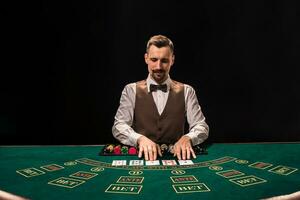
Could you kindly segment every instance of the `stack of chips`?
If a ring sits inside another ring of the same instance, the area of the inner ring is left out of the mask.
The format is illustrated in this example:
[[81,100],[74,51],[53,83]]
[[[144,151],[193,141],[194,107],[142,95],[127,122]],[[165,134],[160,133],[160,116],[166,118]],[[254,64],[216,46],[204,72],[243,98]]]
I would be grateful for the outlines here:
[[[138,151],[136,147],[120,144],[107,144],[102,150],[100,154],[103,155],[137,155],[138,153]],[[173,155],[174,153],[174,145],[172,144],[166,145],[168,144],[161,144],[159,146],[161,150],[162,155],[168,156],[169,155]],[[201,145],[197,145],[192,147],[196,155],[207,154],[208,154],[206,148]]]
[[164,144],[161,144],[160,147],[162,155],[166,154],[168,150],[168,145]]
[[137,153],[137,151],[135,147],[130,147],[128,151],[128,154],[132,155],[136,155]]
[[121,145],[118,145],[114,147],[114,154],[118,155],[121,154]]
[[128,154],[128,147],[126,146],[122,146],[121,150],[122,154],[126,154],[124,155]]
[[196,155],[208,154],[206,153],[208,153],[206,149],[200,145],[197,145],[193,147],[193,149]]
[[104,148],[104,152],[110,154],[108,153],[112,153],[114,150],[114,145],[110,144],[109,144]]
[[102,150],[100,154],[101,155],[137,155],[138,151],[136,148],[136,147],[120,144],[107,144]]
[[174,145],[170,144],[168,147],[168,152],[173,155],[174,153]]

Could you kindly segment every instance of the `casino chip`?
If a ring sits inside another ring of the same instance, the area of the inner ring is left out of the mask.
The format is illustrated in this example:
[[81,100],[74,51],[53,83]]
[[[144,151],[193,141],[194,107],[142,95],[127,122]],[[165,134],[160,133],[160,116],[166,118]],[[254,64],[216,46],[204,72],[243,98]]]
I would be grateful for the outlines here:
[[137,151],[135,147],[130,147],[128,151],[128,154],[131,155],[136,155],[137,153]]
[[170,154],[174,154],[174,145],[170,144],[168,147],[168,151]]
[[200,145],[195,145],[197,146],[193,146],[193,149],[196,155],[208,154],[207,150],[203,147]]
[[116,155],[119,156],[132,155],[136,155],[137,153],[137,149],[135,147],[122,144],[118,143],[114,144],[107,144],[103,147],[99,153],[99,155],[108,156],[112,156]]
[[121,150],[122,154],[128,154],[128,147],[126,146],[122,146]]
[[118,155],[121,154],[121,145],[118,145],[114,147],[114,152],[113,150],[114,154]]
[[161,144],[160,147],[162,155],[166,154],[168,150],[168,145],[164,144]]
[[114,150],[114,145],[113,144],[109,144],[105,146],[107,147],[104,148],[104,153],[112,153]]

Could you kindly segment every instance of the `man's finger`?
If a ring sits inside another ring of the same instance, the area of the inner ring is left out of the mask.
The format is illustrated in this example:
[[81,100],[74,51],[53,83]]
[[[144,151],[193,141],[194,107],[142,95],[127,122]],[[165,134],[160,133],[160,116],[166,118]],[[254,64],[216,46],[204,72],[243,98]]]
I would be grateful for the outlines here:
[[141,158],[143,153],[143,148],[141,146],[139,149],[138,157]]
[[144,156],[145,160],[149,160],[147,147],[145,147],[144,150]]
[[176,145],[175,152],[176,150],[176,155],[179,160],[181,160],[181,151],[180,146]]
[[156,145],[157,147],[157,151],[160,157],[162,157],[162,154],[160,146],[158,144]]
[[153,148],[153,160],[156,160],[157,158],[157,151],[156,144]]
[[147,148],[148,150],[149,158],[152,162],[153,158],[153,150],[151,146],[148,146]]
[[184,146],[182,146],[181,151],[182,155],[182,159],[185,160],[186,160],[186,155],[187,151],[186,153],[186,147]]
[[176,155],[177,155],[178,160],[181,160],[181,154],[180,150],[179,150]]
[[196,155],[192,147],[191,146],[190,150],[194,159],[196,158]]
[[190,160],[191,148],[192,147],[188,147],[186,148],[187,152],[187,160]]

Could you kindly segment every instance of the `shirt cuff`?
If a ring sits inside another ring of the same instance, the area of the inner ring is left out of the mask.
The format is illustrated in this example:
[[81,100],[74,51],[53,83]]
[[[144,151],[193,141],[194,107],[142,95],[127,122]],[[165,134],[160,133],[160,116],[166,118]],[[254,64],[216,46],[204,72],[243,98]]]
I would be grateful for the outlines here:
[[203,140],[205,139],[200,138],[199,135],[193,132],[190,132],[185,135],[191,138],[192,146],[198,145],[199,144],[205,141]]
[[134,145],[136,148],[137,146],[137,140],[142,136],[144,136],[140,134],[135,132],[132,132],[130,136],[130,143]]

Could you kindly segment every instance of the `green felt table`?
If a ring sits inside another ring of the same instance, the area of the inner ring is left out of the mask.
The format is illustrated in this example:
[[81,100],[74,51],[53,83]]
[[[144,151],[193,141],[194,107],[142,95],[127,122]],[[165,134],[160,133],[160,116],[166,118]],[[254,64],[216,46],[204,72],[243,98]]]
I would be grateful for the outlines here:
[[[96,199],[152,199],[259,199],[296,192],[300,190],[300,161],[299,157],[300,151],[300,143],[268,143],[234,144],[219,144],[208,145],[208,155],[200,155],[193,161],[195,165],[184,165],[166,166],[162,165],[161,159],[174,159],[169,157],[160,159],[160,166],[128,166],[129,161],[139,159],[135,156],[98,156],[104,145],[84,146],[0,146],[0,190],[22,196],[31,199],[87,199],[91,200]],[[113,160],[127,160],[127,166],[111,166]]]

